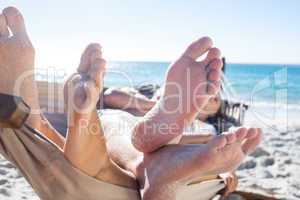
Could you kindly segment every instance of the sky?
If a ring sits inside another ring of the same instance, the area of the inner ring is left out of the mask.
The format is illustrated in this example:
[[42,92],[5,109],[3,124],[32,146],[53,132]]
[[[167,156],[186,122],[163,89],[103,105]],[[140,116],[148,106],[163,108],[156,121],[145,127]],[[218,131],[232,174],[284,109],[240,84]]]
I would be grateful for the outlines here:
[[143,0],[87,0],[83,1],[69,0],[50,0],[46,1],[30,0],[0,0],[0,9],[10,5],[18,7],[22,12],[26,20],[27,28],[36,50],[37,65],[45,67],[51,66],[72,68],[78,65],[80,54],[89,42],[99,42],[103,47],[105,58],[110,61],[171,61],[181,54],[189,43],[203,36],[209,36],[213,38],[215,46],[221,49],[223,54],[229,62],[242,63],[278,63],[283,64],[300,63],[300,0],[213,0],[153,0],[149,1]]

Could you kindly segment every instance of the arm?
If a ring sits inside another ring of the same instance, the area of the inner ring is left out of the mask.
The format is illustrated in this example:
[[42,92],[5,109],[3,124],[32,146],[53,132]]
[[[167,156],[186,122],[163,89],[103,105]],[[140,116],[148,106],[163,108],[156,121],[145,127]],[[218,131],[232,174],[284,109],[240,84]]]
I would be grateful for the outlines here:
[[106,91],[103,98],[104,98],[104,104],[110,107],[118,109],[131,109],[144,110],[148,111],[154,106],[156,102],[152,100],[149,100],[149,99],[133,95],[120,90],[115,89],[111,89],[107,91]]

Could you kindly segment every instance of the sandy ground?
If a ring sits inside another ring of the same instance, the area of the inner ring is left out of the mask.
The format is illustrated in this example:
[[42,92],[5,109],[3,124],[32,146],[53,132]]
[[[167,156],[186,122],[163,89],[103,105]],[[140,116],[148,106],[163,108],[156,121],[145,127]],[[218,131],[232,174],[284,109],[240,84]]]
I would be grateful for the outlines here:
[[300,132],[279,132],[270,130],[266,130],[264,136],[264,141],[256,151],[250,156],[246,160],[239,168],[237,173],[239,178],[240,184],[239,189],[249,191],[258,191],[276,196],[277,198],[291,200],[300,199]]
[[32,189],[26,181],[22,176],[16,168],[7,161],[1,157],[0,160],[0,199],[3,200],[37,200],[39,199],[33,191]]
[[[240,182],[239,189],[249,191],[257,191],[274,195],[279,198],[289,200],[300,199],[300,131],[290,132],[280,132],[272,130],[265,130],[264,139],[263,143],[260,146],[255,152],[255,153],[248,157],[238,170],[237,174],[238,174]],[[9,200],[28,199],[33,200],[38,199],[29,185],[16,169],[11,164],[1,157],[0,160],[0,200]]]

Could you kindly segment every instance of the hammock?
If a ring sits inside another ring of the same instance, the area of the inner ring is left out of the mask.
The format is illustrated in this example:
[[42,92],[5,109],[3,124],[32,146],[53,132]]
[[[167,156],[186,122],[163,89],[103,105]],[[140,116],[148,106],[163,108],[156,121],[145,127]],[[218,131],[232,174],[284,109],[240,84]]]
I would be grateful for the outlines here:
[[[44,200],[97,200],[101,199],[106,200],[140,200],[140,196],[137,190],[118,186],[100,181],[89,176],[76,169],[72,165],[64,156],[57,146],[47,139],[40,133],[24,123],[31,109],[23,102],[21,98],[3,94],[0,94],[0,153],[8,160],[18,168],[40,198]],[[214,179],[180,188],[177,199],[202,200],[208,200],[215,196],[218,192],[224,188],[224,183],[218,179]],[[254,198],[258,199],[272,200],[274,198]],[[250,199],[254,200],[253,195]]]

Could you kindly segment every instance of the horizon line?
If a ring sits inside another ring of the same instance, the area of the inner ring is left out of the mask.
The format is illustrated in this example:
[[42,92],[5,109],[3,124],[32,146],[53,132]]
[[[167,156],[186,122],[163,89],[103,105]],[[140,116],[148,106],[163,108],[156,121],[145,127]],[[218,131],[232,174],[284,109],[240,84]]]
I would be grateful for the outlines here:
[[[242,61],[238,62],[234,61],[232,62],[227,62],[225,63],[236,64],[244,64],[249,65],[253,64],[258,65],[258,64],[273,65],[291,65],[300,66],[300,61],[299,63],[295,63],[289,62],[291,63],[275,62],[246,62]],[[108,63],[111,62],[140,62],[157,63],[171,63],[174,61],[160,60],[109,60]]]

